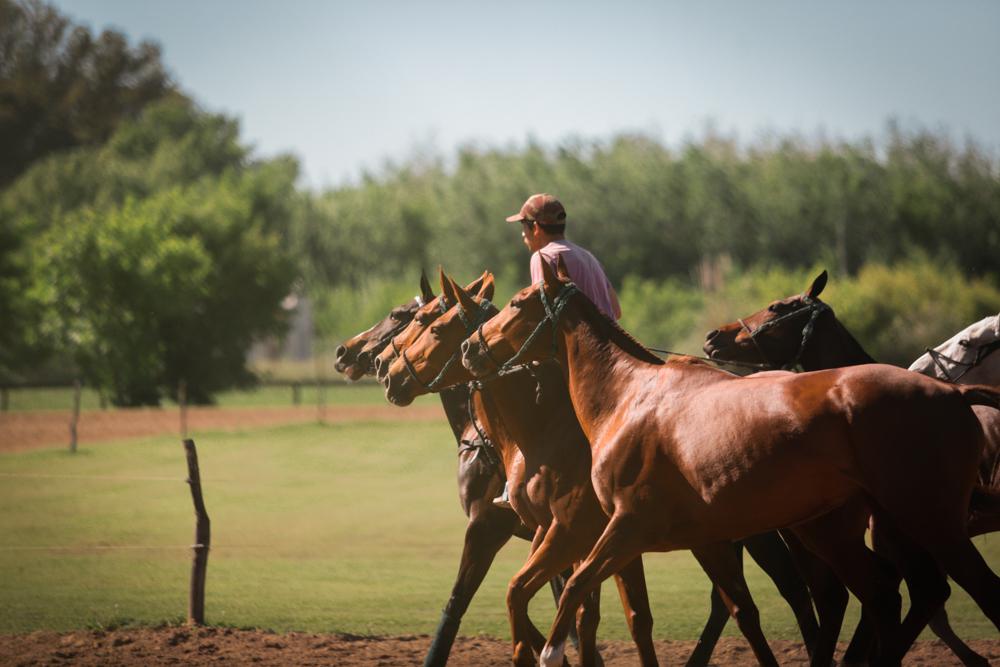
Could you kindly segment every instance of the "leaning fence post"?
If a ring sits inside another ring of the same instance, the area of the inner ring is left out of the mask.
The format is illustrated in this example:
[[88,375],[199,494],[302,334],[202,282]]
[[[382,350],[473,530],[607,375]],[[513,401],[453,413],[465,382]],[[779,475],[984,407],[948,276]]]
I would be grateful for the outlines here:
[[195,510],[196,520],[195,543],[193,547],[193,556],[189,599],[188,624],[204,625],[204,604],[207,563],[210,545],[210,522],[203,500],[197,456],[194,440],[185,439],[183,444],[185,449],[189,475],[188,480]]
[[178,398],[180,417],[180,427],[182,439],[186,439],[188,434],[187,423],[187,388],[185,379],[180,379],[178,386]]
[[74,381],[73,410],[69,427],[70,433],[70,452],[74,454],[77,450],[77,428],[79,419],[81,399],[81,381],[78,379]]

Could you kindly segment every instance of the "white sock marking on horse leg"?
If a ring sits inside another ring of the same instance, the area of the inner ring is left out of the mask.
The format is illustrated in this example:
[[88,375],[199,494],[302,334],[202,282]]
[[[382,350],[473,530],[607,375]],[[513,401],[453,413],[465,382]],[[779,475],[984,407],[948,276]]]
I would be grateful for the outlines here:
[[563,663],[565,641],[554,647],[546,644],[540,656],[540,667],[561,667]]

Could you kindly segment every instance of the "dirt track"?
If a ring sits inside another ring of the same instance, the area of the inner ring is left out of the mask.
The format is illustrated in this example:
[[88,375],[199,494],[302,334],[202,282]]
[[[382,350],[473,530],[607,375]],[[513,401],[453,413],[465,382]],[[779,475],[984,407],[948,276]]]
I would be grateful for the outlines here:
[[[189,628],[170,627],[155,629],[127,629],[112,631],[81,631],[64,634],[37,632],[26,635],[0,636],[0,665],[123,665],[128,666],[163,665],[335,665],[349,667],[365,665],[397,666],[421,664],[431,638],[425,635],[393,637],[363,637],[298,633],[276,634],[262,631],[221,628]],[[449,664],[458,666],[499,665],[510,664],[510,647],[506,641],[474,637],[457,639]],[[925,641],[917,644],[902,664],[910,666],[961,665],[940,642]],[[713,664],[727,666],[753,664],[753,656],[742,638],[725,638],[715,652]],[[608,667],[638,664],[633,647],[629,642],[600,643],[602,654]],[[683,665],[695,642],[661,642],[656,643],[661,665]],[[770,644],[782,665],[806,664],[806,654],[797,643],[777,641]],[[1000,640],[971,641],[973,647],[996,664],[1000,664]],[[570,658],[575,665],[575,653]]]
[[[144,409],[95,410],[82,412],[78,426],[78,443],[92,443],[159,435],[180,434],[179,412],[175,409]],[[200,431],[239,430],[284,424],[317,421],[319,414],[316,406],[306,407],[193,408],[188,411],[188,432],[195,435]],[[70,413],[63,411],[0,412],[0,452],[20,451],[45,447],[68,446]],[[411,406],[405,410],[390,406],[326,406],[322,420],[331,423],[357,420],[372,421],[392,421],[409,420],[435,421],[443,419],[443,412],[439,405]]]

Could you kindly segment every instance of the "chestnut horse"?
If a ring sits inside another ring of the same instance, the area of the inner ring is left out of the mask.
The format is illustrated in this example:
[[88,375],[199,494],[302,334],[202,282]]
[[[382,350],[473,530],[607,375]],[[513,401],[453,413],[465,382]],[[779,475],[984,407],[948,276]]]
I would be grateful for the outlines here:
[[[759,311],[707,333],[704,350],[711,358],[724,361],[761,362],[773,368],[785,368],[797,362],[806,372],[875,362],[839,320],[832,309],[818,298],[828,281],[824,270],[803,293],[775,301]],[[1000,353],[995,353],[1000,333],[996,316],[974,324],[936,348],[937,354],[928,352],[909,367],[928,376],[968,383],[1000,384]],[[973,406],[987,438],[979,473],[979,483],[1000,491],[1000,411],[984,406]],[[952,630],[943,607],[931,620],[930,627],[967,666],[989,665],[988,660],[966,645]],[[862,660],[863,641],[857,634],[845,654],[845,661],[856,662]],[[1000,529],[1000,525],[977,527],[970,524],[970,534]]]
[[[477,431],[469,419],[469,392],[466,386],[460,385],[440,392],[442,405],[458,445],[458,484],[460,501],[468,520],[458,573],[424,664],[428,666],[442,666],[446,664],[462,618],[500,549],[514,534],[529,541],[534,535],[525,529],[513,511],[493,505],[492,500],[503,488],[504,476],[497,465],[484,455]],[[374,372],[372,359],[387,347],[394,336],[401,335],[414,318],[427,323],[449,307],[444,297],[436,298],[426,277],[422,273],[420,283],[421,295],[393,309],[382,321],[344,342],[336,351],[336,369],[353,381]],[[492,296],[493,280],[486,272],[465,289],[482,297]],[[557,598],[561,587],[553,587]]]
[[[543,262],[544,281],[520,291],[504,309],[463,343],[463,364],[480,378],[502,372],[517,363],[555,359],[567,378],[573,405],[593,448],[592,482],[603,509],[612,518],[592,551],[567,584],[541,659],[544,665],[561,664],[572,615],[586,594],[640,553],[714,545],[779,528],[790,528],[807,546],[831,565],[874,623],[881,663],[897,664],[929,617],[949,594],[938,567],[963,587],[1000,630],[1000,578],[991,571],[967,535],[966,524],[984,438],[971,404],[1000,405],[1000,390],[985,386],[954,386],[890,366],[870,365],[800,374],[763,373],[743,379],[705,365],[660,360],[605,316],[573,286],[561,265],[558,276]],[[901,600],[891,569],[860,540],[853,525],[858,503],[870,507],[886,530],[894,534],[910,565],[912,605],[902,625],[899,619]],[[814,664],[829,664],[830,657],[816,653]]]
[[[535,665],[535,654],[544,645],[544,637],[531,623],[526,611],[531,597],[550,578],[585,555],[602,530],[605,519],[593,495],[575,483],[579,478],[589,482],[589,449],[564,392],[544,391],[536,403],[534,378],[528,372],[513,374],[486,391],[473,392],[475,414],[506,467],[512,503],[525,525],[535,531],[531,556],[507,589],[515,665]],[[470,296],[442,273],[442,297],[458,303],[435,320],[424,322],[423,331],[414,338],[408,330],[394,340],[392,349],[385,350],[377,362],[390,402],[407,406],[416,396],[470,382],[471,376],[457,363],[460,344],[474,328],[498,311],[486,299]],[[624,567],[617,581],[627,621],[643,664],[657,664],[652,639],[652,624],[641,558]],[[583,664],[594,664],[599,597],[588,598],[577,624]]]

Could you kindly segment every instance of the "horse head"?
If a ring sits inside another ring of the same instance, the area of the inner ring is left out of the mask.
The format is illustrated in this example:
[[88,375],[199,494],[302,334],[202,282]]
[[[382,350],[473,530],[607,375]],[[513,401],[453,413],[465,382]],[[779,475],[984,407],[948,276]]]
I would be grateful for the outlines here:
[[910,365],[910,370],[951,382],[1000,384],[1000,331],[1000,315],[992,315],[970,325],[943,343],[929,350]]
[[[439,277],[443,290],[440,296],[419,309],[408,326],[394,336],[374,358],[375,377],[381,382],[385,382],[391,364],[409,345],[441,315],[454,305],[455,301],[444,288],[447,282],[444,272],[439,268]],[[494,283],[492,275],[489,271],[485,271],[482,275],[465,288],[466,292],[492,296]]]
[[409,405],[418,395],[439,391],[469,379],[466,373],[457,363],[460,345],[467,336],[496,312],[496,308],[489,301],[494,292],[493,274],[486,272],[481,280],[463,289],[441,271],[441,303],[453,304],[444,312],[426,313],[422,323],[415,320],[412,324],[412,331],[404,332],[406,340],[396,347],[396,357],[390,360],[383,359],[379,367],[381,379],[386,388],[386,399],[399,406]]
[[391,338],[409,324],[418,310],[426,303],[435,298],[425,273],[422,271],[420,282],[421,294],[409,301],[394,308],[380,321],[371,327],[344,342],[336,348],[335,370],[345,375],[352,381],[374,372],[372,360],[388,343]]
[[707,334],[703,349],[707,355],[713,359],[746,363],[760,363],[774,369],[790,368],[798,363],[812,334],[819,315],[831,309],[817,298],[827,284],[827,273],[824,269],[804,293],[774,301],[763,309],[729,324],[723,325]]
[[500,313],[462,343],[462,363],[473,375],[480,377],[511,370],[514,364],[522,365],[544,360],[557,355],[557,330],[560,314],[576,291],[561,256],[554,271],[546,262],[542,262],[543,281],[520,290]]

